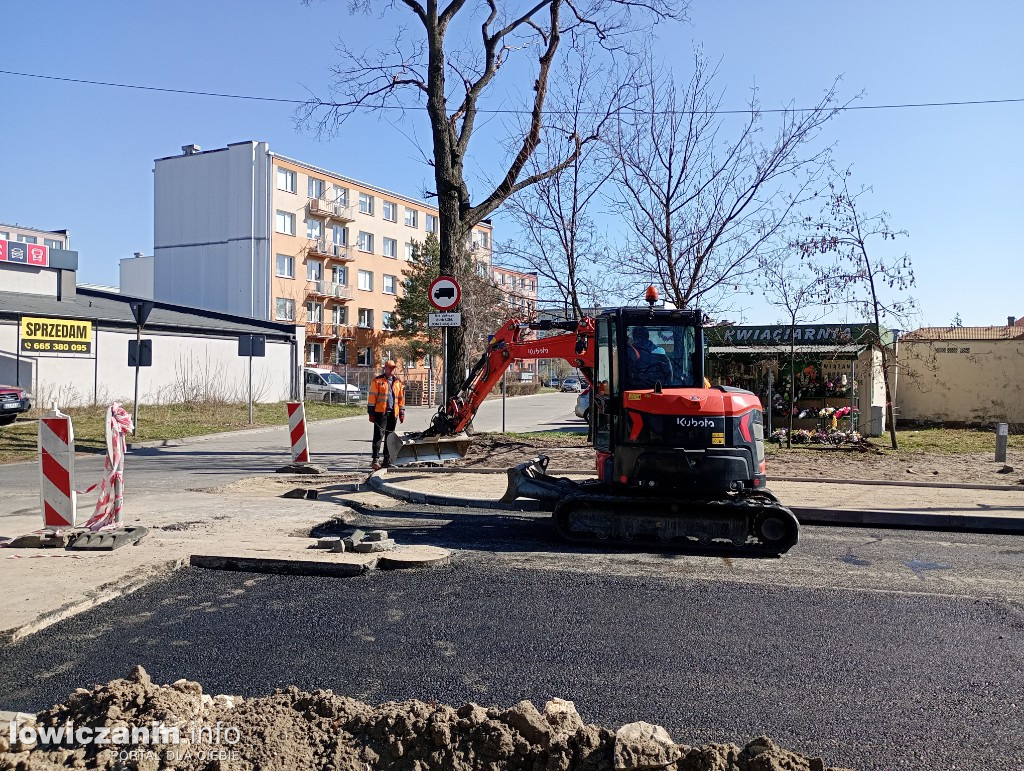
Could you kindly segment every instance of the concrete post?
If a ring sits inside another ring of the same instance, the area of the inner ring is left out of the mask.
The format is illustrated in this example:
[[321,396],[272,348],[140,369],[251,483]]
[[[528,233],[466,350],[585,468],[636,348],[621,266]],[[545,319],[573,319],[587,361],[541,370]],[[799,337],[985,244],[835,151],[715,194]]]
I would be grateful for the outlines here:
[[998,423],[996,429],[996,440],[995,461],[998,462],[1006,463],[1007,457],[1008,427],[1008,423]]

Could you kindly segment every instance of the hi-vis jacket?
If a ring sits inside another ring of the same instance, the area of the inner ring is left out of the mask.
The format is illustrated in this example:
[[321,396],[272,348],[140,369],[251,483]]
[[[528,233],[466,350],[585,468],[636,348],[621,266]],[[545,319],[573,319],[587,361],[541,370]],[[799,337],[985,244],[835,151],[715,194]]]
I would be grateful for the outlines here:
[[[371,381],[367,398],[367,406],[368,412],[383,413],[387,411],[389,383],[385,375],[379,375]],[[397,414],[405,408],[405,401],[404,386],[396,376],[391,384],[394,400],[394,412]]]

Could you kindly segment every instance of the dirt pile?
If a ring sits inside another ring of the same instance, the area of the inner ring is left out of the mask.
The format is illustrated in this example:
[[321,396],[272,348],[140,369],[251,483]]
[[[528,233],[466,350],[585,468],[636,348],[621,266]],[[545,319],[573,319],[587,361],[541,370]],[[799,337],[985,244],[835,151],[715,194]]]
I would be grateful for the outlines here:
[[[308,769],[342,771],[366,771],[370,769],[407,769],[411,771],[495,771],[511,769],[550,771],[672,768],[676,771],[825,771],[823,761],[785,751],[764,736],[741,748],[726,743],[694,747],[674,743],[663,728],[645,723],[628,724],[616,732],[584,723],[571,702],[555,699],[539,710],[527,700],[509,709],[485,708],[471,703],[458,708],[417,701],[384,704],[376,707],[326,691],[307,693],[291,687],[266,697],[248,699],[205,695],[198,683],[182,680],[167,686],[154,685],[140,666],[127,678],[88,690],[78,688],[65,703],[38,714],[36,726],[25,723],[12,744],[7,725],[0,736],[0,769],[23,771],[61,768],[238,770],[243,769]],[[72,741],[54,740],[59,727],[75,732]]]

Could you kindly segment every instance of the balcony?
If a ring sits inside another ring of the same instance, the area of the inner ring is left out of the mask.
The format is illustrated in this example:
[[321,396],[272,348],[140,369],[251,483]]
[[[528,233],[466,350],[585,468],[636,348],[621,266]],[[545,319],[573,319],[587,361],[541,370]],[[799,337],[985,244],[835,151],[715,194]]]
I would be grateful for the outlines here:
[[347,301],[353,299],[354,295],[351,287],[345,284],[327,281],[309,281],[307,284],[307,294],[315,297],[341,301]]
[[342,223],[348,223],[354,221],[354,207],[351,205],[331,201],[325,198],[308,198],[307,209],[310,216],[322,217]]
[[319,338],[324,339],[336,337],[336,329],[334,324],[320,321],[306,323],[306,339]]
[[324,239],[317,239],[310,242],[307,248],[307,252],[309,256],[314,256],[321,257],[343,263],[349,262],[354,259],[354,255],[352,247],[340,244],[336,244],[329,242]]

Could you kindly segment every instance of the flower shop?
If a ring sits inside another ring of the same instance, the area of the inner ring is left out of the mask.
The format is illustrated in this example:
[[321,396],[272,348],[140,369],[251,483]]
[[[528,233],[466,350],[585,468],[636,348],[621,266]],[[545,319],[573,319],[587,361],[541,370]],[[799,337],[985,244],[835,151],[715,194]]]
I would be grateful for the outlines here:
[[878,339],[873,326],[864,324],[820,324],[816,325],[744,326],[723,325],[706,329],[708,376],[712,383],[743,388],[759,395],[765,408],[765,435],[784,440],[792,412],[793,443],[839,443],[859,439],[860,435],[876,436],[883,434],[885,396],[881,365],[881,351],[869,342]]

